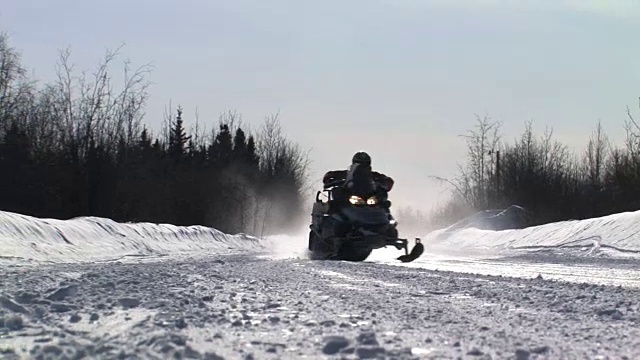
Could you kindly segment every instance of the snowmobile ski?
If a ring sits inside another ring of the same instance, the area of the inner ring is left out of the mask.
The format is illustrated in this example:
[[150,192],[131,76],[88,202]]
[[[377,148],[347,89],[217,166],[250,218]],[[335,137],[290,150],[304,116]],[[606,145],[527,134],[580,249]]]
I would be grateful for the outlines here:
[[421,256],[423,254],[424,250],[424,246],[421,242],[421,238],[416,238],[414,246],[409,254],[408,250],[408,246],[405,246],[405,255],[402,255],[396,259],[402,262],[411,262],[415,260]]

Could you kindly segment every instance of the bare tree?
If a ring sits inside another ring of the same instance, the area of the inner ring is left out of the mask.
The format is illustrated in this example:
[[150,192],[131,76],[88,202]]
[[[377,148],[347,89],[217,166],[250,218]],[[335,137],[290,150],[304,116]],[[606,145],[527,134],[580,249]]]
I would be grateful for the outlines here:
[[275,166],[275,162],[279,152],[286,145],[281,125],[279,119],[279,113],[267,116],[265,119],[257,139],[259,154],[261,161],[261,167],[268,172],[272,171]]
[[165,147],[170,143],[173,126],[173,118],[175,113],[171,99],[168,104],[169,105],[165,105],[163,113],[163,119],[161,127],[161,140]]
[[290,141],[285,137],[279,118],[279,113],[266,117],[258,137],[258,146],[261,165],[264,171],[269,172],[277,171],[279,166],[282,167],[283,171],[293,176],[296,184],[302,189],[308,184],[309,180],[307,172],[310,163],[308,153],[303,150],[298,144]]
[[[295,221],[294,217],[301,216],[298,207],[303,190],[309,185],[308,171],[309,163],[308,152],[303,151],[299,145],[290,141],[284,136],[278,113],[266,117],[257,138],[261,172],[268,176],[267,186],[273,187],[266,192],[262,200],[268,204],[260,207],[263,211],[263,228],[271,222],[282,224]],[[276,177],[277,181],[271,181]]]
[[600,188],[603,182],[605,173],[605,167],[607,160],[607,155],[609,148],[609,142],[607,136],[603,131],[601,122],[599,120],[590,138],[583,158],[584,170],[588,184],[595,188]]
[[146,102],[149,83],[146,78],[151,69],[151,65],[143,65],[132,72],[129,61],[124,62],[124,78],[119,90],[115,90],[110,71],[112,65],[119,53],[120,48],[115,51],[107,51],[102,61],[90,76],[84,71],[77,77],[70,59],[71,53],[69,49],[61,51],[57,69],[57,80],[53,88],[53,93],[56,97],[52,105],[57,118],[62,119],[61,128],[63,142],[72,142],[76,149],[78,158],[84,159],[91,143],[96,143],[107,151],[114,152],[119,141],[123,141],[127,146],[138,139],[141,130],[140,125],[144,114],[143,109]]
[[208,141],[205,135],[207,132],[207,128],[206,124],[202,125],[200,122],[200,117],[198,108],[196,106],[195,113],[195,122],[190,131],[193,135],[193,144],[195,149],[201,149],[205,148]]
[[239,127],[243,126],[243,122],[242,115],[236,111],[229,110],[219,115],[218,121],[219,125],[227,125],[229,129],[229,132],[233,134],[237,129]]
[[456,186],[470,204],[477,208],[485,208],[489,205],[491,189],[491,180],[495,174],[496,158],[494,155],[498,150],[500,139],[499,131],[501,126],[501,122],[493,121],[487,116],[481,117],[476,114],[476,126],[464,135],[459,135],[465,139],[467,146],[467,165],[458,167],[460,173],[456,181]]
[[[640,126],[633,116],[628,106],[627,109],[627,115],[628,119],[625,123],[626,137],[626,146],[629,153],[632,157],[637,158],[640,156]],[[640,98],[639,100],[639,109],[640,107]]]
[[26,71],[21,65],[19,52],[14,48],[10,46],[8,36],[4,33],[0,33],[0,134],[8,129],[11,120],[17,120],[17,117],[10,116],[18,109],[21,102],[32,93],[32,85],[28,80],[26,76]]

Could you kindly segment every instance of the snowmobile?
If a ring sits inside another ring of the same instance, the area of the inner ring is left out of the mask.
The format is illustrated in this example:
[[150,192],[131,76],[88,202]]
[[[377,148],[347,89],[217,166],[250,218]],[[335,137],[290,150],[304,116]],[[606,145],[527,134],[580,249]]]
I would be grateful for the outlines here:
[[[412,251],[408,252],[408,240],[398,237],[397,223],[389,211],[390,202],[386,199],[386,195],[375,194],[365,197],[345,193],[345,189],[341,187],[343,181],[335,181],[325,185],[323,190],[317,192],[315,202],[312,209],[312,221],[310,228],[308,249],[313,260],[330,260],[363,261],[370,255],[373,250],[388,246],[392,246],[399,250],[404,250],[404,254],[396,259],[404,262],[410,262],[415,260],[424,252],[424,246],[417,237]],[[344,196],[347,201],[340,201]],[[337,192],[342,194],[336,197]]]

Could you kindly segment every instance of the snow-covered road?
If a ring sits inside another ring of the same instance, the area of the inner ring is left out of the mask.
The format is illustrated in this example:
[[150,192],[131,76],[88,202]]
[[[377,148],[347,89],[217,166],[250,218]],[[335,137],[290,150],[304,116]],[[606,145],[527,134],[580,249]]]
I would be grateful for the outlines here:
[[606,358],[637,357],[640,353],[640,290],[631,288],[464,274],[370,263],[320,262],[299,259],[267,259],[250,255],[226,255],[163,261],[137,261],[4,267],[0,272],[2,293],[0,300],[3,327],[0,343],[3,358],[46,358],[49,354],[59,358],[98,358],[291,359],[332,357],[351,358],[441,359],[446,358]]
[[62,221],[0,212],[0,359],[84,358],[127,359],[157,358],[232,359],[366,358],[423,359],[475,358],[480,359],[553,359],[640,358],[640,272],[638,228],[640,213],[630,213],[579,222],[570,222],[520,230],[495,232],[470,229],[453,232],[436,232],[424,238],[428,251],[415,263],[403,264],[393,260],[400,253],[392,249],[375,251],[365,263],[309,261],[305,256],[306,238],[281,236],[264,239],[224,234],[214,229],[152,224],[118,224],[106,219],[84,218]]

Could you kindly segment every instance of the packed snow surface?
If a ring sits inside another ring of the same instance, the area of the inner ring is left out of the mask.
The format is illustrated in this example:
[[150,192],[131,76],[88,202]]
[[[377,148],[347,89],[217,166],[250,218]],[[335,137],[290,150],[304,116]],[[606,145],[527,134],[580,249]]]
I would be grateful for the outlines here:
[[205,227],[179,227],[163,224],[119,224],[106,219],[88,217],[69,220],[41,219],[0,211],[0,358],[13,359],[165,359],[169,358],[218,359],[461,359],[555,359],[638,358],[640,354],[640,261],[637,254],[640,249],[640,212],[619,214],[596,219],[566,222],[517,230],[490,231],[471,228],[446,229],[421,236],[426,248],[424,256],[406,265],[394,260],[401,252],[394,249],[375,250],[366,262],[312,261],[306,258],[306,236],[276,236],[260,239],[244,235],[230,235]]

